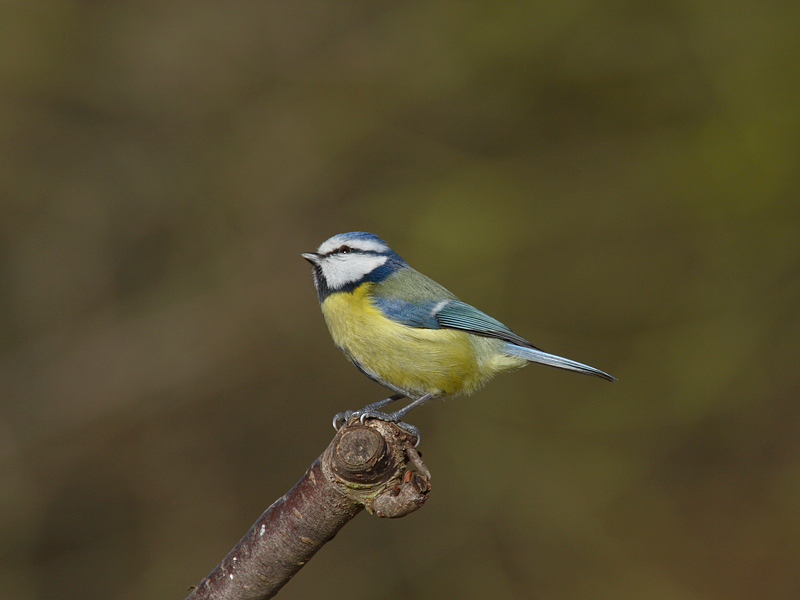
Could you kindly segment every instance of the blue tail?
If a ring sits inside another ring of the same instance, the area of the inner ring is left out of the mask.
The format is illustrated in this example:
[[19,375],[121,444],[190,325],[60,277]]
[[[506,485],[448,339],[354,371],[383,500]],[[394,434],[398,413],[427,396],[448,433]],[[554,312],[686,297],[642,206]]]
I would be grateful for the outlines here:
[[596,368],[562,357],[547,353],[537,349],[529,348],[507,343],[503,351],[508,354],[521,357],[529,361],[545,365],[574,371],[602,378],[611,381],[616,381],[616,378]]

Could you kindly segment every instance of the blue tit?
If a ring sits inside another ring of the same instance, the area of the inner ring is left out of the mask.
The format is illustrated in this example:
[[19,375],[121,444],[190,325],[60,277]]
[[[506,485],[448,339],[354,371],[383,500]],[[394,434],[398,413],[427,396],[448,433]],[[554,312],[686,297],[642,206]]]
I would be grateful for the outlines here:
[[[398,422],[412,409],[435,397],[473,393],[498,373],[516,369],[533,362],[596,376],[611,381],[615,378],[598,369],[540,350],[500,322],[459,299],[444,287],[414,269],[375,234],[363,232],[351,232],[336,235],[322,243],[316,252],[302,254],[313,266],[313,277],[323,315],[335,344],[359,370],[373,380],[394,391],[395,395],[358,410],[338,414],[334,419],[334,427],[354,416]],[[378,412],[381,407],[404,396],[412,400],[407,406],[391,413]],[[400,423],[417,436],[419,432],[412,426]]]

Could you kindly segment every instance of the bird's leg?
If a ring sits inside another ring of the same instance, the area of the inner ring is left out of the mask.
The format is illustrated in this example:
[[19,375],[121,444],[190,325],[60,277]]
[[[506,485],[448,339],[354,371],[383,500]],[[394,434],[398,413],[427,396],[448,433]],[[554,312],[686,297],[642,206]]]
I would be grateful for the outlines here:
[[389,413],[380,413],[372,410],[372,405],[365,407],[365,414],[360,415],[362,421],[366,418],[372,417],[387,421],[394,422],[400,424],[403,417],[409,412],[415,408],[423,404],[435,396],[431,393],[428,393],[414,400],[404,407],[396,411]]
[[359,416],[362,424],[366,418],[375,418],[381,420],[395,423],[397,426],[406,431],[416,438],[415,447],[418,446],[421,440],[421,435],[417,427],[401,420],[406,414],[415,408],[423,404],[435,396],[435,394],[429,393],[415,399],[406,406],[396,411],[389,413],[382,412],[375,410],[371,410],[367,407],[361,411]]
[[361,410],[368,411],[375,411],[381,408],[386,405],[405,397],[405,395],[401,394],[396,394],[389,397],[370,404],[365,407]]
[[371,404],[362,409],[347,411],[335,415],[333,422],[334,428],[338,430],[345,423],[354,416],[358,416],[362,423],[368,418],[373,418],[393,423],[416,438],[415,446],[418,446],[421,439],[421,435],[418,428],[400,420],[410,411],[426,402],[435,396],[434,394],[426,394],[421,397],[414,400],[404,407],[396,411],[388,413],[379,411],[378,409],[405,396],[401,394],[397,394],[390,397]]
[[338,413],[334,417],[332,422],[334,429],[338,431],[352,416],[360,416],[365,413],[375,413],[384,406],[405,397],[403,394],[396,394],[391,396],[370,404],[359,410],[350,410]]

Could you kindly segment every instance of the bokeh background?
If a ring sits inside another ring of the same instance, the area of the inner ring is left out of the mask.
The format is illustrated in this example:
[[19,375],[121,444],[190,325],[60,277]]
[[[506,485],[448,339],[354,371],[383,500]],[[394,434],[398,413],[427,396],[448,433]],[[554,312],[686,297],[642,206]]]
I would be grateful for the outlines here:
[[281,598],[444,598],[641,600],[797,599],[800,590],[800,3],[774,0],[461,2],[201,1],[3,2],[0,29],[0,598],[178,599],[215,566],[265,508],[290,487],[332,438],[331,415],[381,398],[384,390],[358,373],[333,347],[318,309],[308,265],[298,256],[339,231],[376,231],[413,265],[542,347],[616,374],[618,384],[536,366],[499,378],[472,398],[434,402],[412,414],[433,479],[433,494],[423,510],[395,523],[360,514],[281,593]]

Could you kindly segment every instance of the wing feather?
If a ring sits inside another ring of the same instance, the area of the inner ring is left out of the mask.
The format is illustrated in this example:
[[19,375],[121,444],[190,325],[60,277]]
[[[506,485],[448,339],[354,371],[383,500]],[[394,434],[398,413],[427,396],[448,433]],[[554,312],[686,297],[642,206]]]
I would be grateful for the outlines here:
[[442,327],[462,330],[486,337],[491,337],[501,339],[524,347],[535,348],[530,342],[515,333],[501,322],[470,305],[459,300],[451,300],[439,309],[436,319]]
[[470,305],[457,299],[427,300],[420,302],[412,302],[396,297],[379,297],[374,300],[375,304],[387,317],[410,327],[433,329],[445,328],[459,330],[481,336],[501,339],[528,348],[536,348],[532,344],[495,319]]

